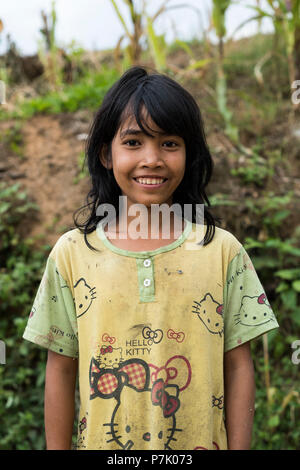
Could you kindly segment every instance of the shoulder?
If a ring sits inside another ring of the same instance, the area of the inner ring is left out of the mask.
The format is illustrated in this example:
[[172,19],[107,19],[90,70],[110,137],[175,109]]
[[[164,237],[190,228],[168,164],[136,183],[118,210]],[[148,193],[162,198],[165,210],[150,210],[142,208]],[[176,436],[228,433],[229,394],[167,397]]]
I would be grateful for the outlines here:
[[242,246],[242,245],[238,239],[230,232],[226,230],[219,227],[215,227],[215,242],[217,243],[221,243],[222,245],[230,247],[231,249],[235,249],[239,251]]
[[84,236],[79,229],[73,229],[66,232],[60,236],[54,245],[50,253],[50,257],[55,258],[59,257],[72,252],[79,249],[85,245]]
[[185,248],[192,251],[199,252],[199,255],[203,256],[212,263],[221,263],[225,270],[229,263],[242,251],[242,245],[236,237],[230,231],[215,226],[213,236],[210,242],[204,245],[203,242],[206,232],[208,226],[194,223],[192,225],[192,230],[186,241]]
[[[219,227],[215,227],[214,235],[211,241],[203,247],[212,250],[216,250],[229,251],[233,255],[237,254],[241,250],[242,246],[240,242],[232,233],[227,230],[223,229]],[[195,223],[192,224],[193,228],[192,229],[194,233],[199,229],[199,225]],[[203,235],[201,238],[205,235],[206,229],[206,224],[203,229],[202,225],[202,231]]]
[[49,255],[48,262],[62,277],[69,285],[73,285],[73,277],[75,276],[81,271],[83,263],[85,263],[87,258],[87,253],[89,250],[85,242],[83,233],[81,233],[79,229],[73,229],[66,232],[60,236],[54,245]]
[[215,230],[215,235],[213,239],[211,248],[216,251],[222,256],[223,264],[228,266],[232,261],[234,259],[240,254],[243,247],[239,240],[230,232],[222,228],[216,227]]

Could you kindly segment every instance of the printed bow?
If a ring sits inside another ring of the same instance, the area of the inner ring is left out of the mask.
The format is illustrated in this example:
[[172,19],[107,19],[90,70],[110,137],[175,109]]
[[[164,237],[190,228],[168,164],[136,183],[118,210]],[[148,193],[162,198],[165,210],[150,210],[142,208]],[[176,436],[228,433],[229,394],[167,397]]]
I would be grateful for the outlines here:
[[267,300],[266,296],[264,293],[260,295],[257,300],[259,304],[266,304],[266,300]]
[[111,345],[107,346],[102,346],[100,351],[101,353],[101,355],[103,355],[107,353],[112,353],[113,351],[113,349]]
[[165,391],[164,382],[162,379],[158,379],[154,384],[152,388],[151,395],[152,403],[157,406],[159,405],[162,408],[164,417],[168,417],[174,415],[180,406],[180,402],[178,398],[174,396],[171,396]]

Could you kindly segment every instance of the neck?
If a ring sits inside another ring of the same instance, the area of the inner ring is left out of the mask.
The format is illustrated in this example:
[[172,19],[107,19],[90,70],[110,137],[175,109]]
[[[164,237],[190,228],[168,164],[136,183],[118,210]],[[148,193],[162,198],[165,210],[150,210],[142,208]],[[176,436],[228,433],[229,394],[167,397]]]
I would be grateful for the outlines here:
[[184,222],[183,218],[174,214],[174,211],[170,210],[170,204],[165,204],[162,208],[157,203],[148,207],[141,205],[134,208],[129,206],[126,211],[126,207],[121,209],[119,213],[119,216],[116,221],[116,233],[121,234],[127,238],[138,239],[163,239],[178,238],[184,229]]

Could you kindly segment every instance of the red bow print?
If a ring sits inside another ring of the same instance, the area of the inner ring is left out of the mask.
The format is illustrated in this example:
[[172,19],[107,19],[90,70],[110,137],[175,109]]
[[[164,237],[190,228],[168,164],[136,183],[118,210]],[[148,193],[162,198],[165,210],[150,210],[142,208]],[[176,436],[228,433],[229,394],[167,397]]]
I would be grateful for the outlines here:
[[163,413],[164,417],[168,417],[174,415],[180,406],[180,402],[178,398],[174,396],[170,396],[165,390],[164,383],[162,379],[158,379],[154,384],[152,388],[151,395],[152,403],[157,406],[159,405],[163,409]]
[[109,334],[105,333],[104,333],[102,337],[102,341],[107,342],[109,342],[111,344],[115,343],[116,339],[115,337],[111,337]]
[[133,388],[138,391],[142,391],[148,389],[149,381],[149,376],[144,361],[136,359],[136,360],[131,359],[122,363],[120,367],[116,370],[110,370],[100,369],[94,357],[91,362],[90,373],[90,377],[91,393],[90,398],[92,399],[98,396],[104,398],[110,398],[121,392],[122,388],[125,384]]
[[178,332],[178,333],[171,329],[169,329],[167,333],[167,337],[170,339],[174,339],[179,343],[183,342],[185,337],[185,336],[184,332]]
[[159,379],[163,380],[164,384],[167,385],[176,384],[179,388],[179,392],[181,392],[187,388],[190,384],[192,375],[191,368],[189,361],[183,356],[179,355],[175,355],[168,360],[162,367],[158,367],[153,364],[149,364],[151,372],[151,382],[154,383]]
[[264,293],[260,295],[257,300],[259,304],[265,304],[266,302],[266,296]]
[[221,315],[223,314],[223,304],[219,305],[216,309],[216,312]]
[[104,346],[102,346],[100,351],[101,353],[101,355],[103,355],[107,353],[112,353],[113,351],[113,349],[111,345],[106,347]]

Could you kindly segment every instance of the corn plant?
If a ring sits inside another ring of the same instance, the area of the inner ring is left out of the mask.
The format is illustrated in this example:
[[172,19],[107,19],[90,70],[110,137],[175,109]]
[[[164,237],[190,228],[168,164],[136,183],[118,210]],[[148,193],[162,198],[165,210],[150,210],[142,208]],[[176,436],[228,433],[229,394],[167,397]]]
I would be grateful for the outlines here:
[[232,2],[231,0],[213,0],[212,21],[214,28],[219,40],[219,60],[223,62],[224,54],[223,41],[226,34],[225,16],[228,8]]
[[56,43],[56,30],[57,16],[55,8],[55,1],[53,1],[50,14],[48,16],[43,10],[41,13],[43,23],[43,27],[40,31],[44,39],[39,44],[39,49],[38,53],[45,70],[44,74],[47,81],[54,90],[58,90],[62,84],[62,64],[60,64],[61,57],[60,56],[60,51]]
[[156,35],[154,28],[154,20],[149,16],[147,16],[147,32],[148,40],[152,56],[154,60],[156,69],[158,70],[162,70],[166,69],[166,54],[167,46],[165,40],[164,35]]
[[[5,67],[1,67],[1,63],[0,66],[0,104],[4,104],[5,102],[5,87],[4,83],[7,82],[7,71]],[[0,44],[1,42],[1,34],[4,28],[4,26],[2,21],[0,18]]]
[[116,1],[114,0],[110,0],[113,7],[121,23],[124,30],[124,33],[119,40],[118,45],[118,51],[124,38],[126,38],[129,40],[129,44],[126,49],[126,53],[127,53],[130,64],[135,64],[139,63],[141,55],[142,50],[141,45],[141,39],[143,34],[142,23],[142,14],[137,11],[136,3],[132,0],[122,0],[127,6],[129,10],[130,15],[130,19],[133,27],[133,32],[130,31],[130,27],[128,27],[126,22]]
[[232,112],[228,109],[227,102],[227,84],[223,66],[224,60],[224,39],[226,35],[225,15],[227,10],[231,3],[231,0],[213,0],[212,23],[219,41],[218,50],[217,73],[217,82],[216,86],[217,102],[218,109],[225,122],[225,132],[234,142],[238,143],[238,128],[232,124]]
[[120,70],[119,62],[121,57],[121,45],[125,37],[129,43],[125,50],[125,67],[140,63],[143,50],[142,45],[142,41],[147,41],[150,48],[150,53],[154,61],[156,68],[161,71],[167,68],[166,58],[167,50],[167,46],[163,35],[156,35],[154,24],[158,17],[171,9],[184,8],[191,8],[199,12],[197,8],[186,4],[169,5],[171,0],[163,0],[153,15],[149,15],[147,11],[147,0],[142,0],[140,9],[137,6],[137,0],[123,0],[123,4],[127,5],[131,24],[129,26],[122,13],[116,0],[110,0],[111,3],[123,27],[124,33],[119,40],[114,54],[117,68]]
[[265,9],[261,8],[260,3],[256,6],[251,5],[247,5],[247,7],[255,11],[256,14],[241,24],[238,28],[239,29],[251,21],[255,20],[260,21],[264,18],[269,18],[272,20],[277,37],[283,37],[288,66],[289,80],[291,87],[300,74],[300,54],[299,50],[300,46],[300,0],[267,0],[270,12]]
[[[142,46],[142,42],[146,40],[150,48],[150,53],[158,70],[166,70],[166,56],[167,46],[163,35],[157,35],[155,31],[154,24],[157,18],[167,10],[167,5],[170,0],[164,0],[155,13],[151,17],[147,12],[147,0],[143,0],[140,8],[138,9],[136,0],[122,0],[128,7],[131,25],[127,24],[124,17],[121,12],[116,0],[110,0],[113,7],[122,25],[124,33],[120,38],[115,49],[115,60],[117,68],[120,69],[119,62],[121,55],[121,45],[125,37],[129,43],[124,52],[125,59],[123,66],[127,67],[131,65],[139,64],[141,61],[141,56],[143,51]],[[176,9],[176,5],[172,7]]]

